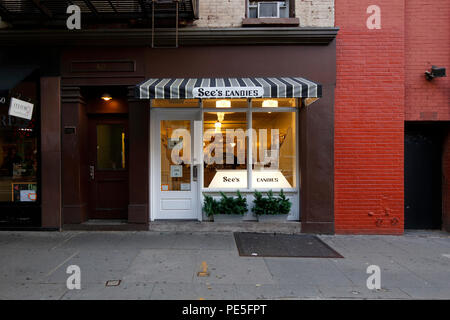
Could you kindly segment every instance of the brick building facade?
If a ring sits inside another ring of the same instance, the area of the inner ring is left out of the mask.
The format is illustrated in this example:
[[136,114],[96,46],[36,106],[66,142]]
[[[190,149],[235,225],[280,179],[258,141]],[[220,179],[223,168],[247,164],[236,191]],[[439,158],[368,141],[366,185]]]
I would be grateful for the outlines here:
[[[405,1],[405,114],[405,121],[450,121],[449,103],[450,99],[450,77],[442,78],[437,81],[427,81],[423,76],[424,70],[429,70],[433,64],[439,66],[448,66],[450,55],[449,43],[450,39],[450,1],[419,0]],[[428,20],[432,16],[432,23]]]
[[[402,234],[405,229],[423,226],[450,230],[450,139],[449,134],[450,108],[449,77],[426,80],[424,73],[433,66],[449,68],[450,5],[449,1],[429,0],[374,1],[362,0],[299,0],[283,3],[289,12],[283,18],[249,18],[248,0],[183,0],[180,28],[176,34],[167,28],[175,16],[166,10],[154,31],[150,22],[151,5],[139,2],[117,15],[113,24],[108,10],[98,13],[83,7],[83,31],[67,31],[60,0],[33,4],[59,13],[48,29],[40,25],[48,16],[35,21],[37,11],[24,12],[22,18],[11,3],[0,11],[4,21],[0,22],[1,64],[18,66],[15,70],[33,67],[27,76],[41,97],[40,103],[46,106],[41,113],[40,152],[42,179],[37,174],[33,183],[43,190],[41,199],[33,212],[43,212],[36,225],[51,229],[61,229],[65,223],[83,223],[90,218],[89,188],[92,183],[87,175],[90,165],[82,154],[88,149],[87,128],[91,118],[113,114],[112,109],[97,106],[101,94],[114,92],[118,95],[116,115],[130,122],[130,177],[126,179],[129,197],[123,197],[123,217],[145,229],[152,220],[149,189],[154,182],[149,163],[150,136],[141,133],[154,124],[150,118],[151,102],[141,101],[131,93],[137,84],[149,78],[158,77],[172,84],[180,77],[187,82],[189,78],[268,77],[282,78],[302,76],[321,84],[321,98],[311,106],[299,100],[302,107],[296,109],[296,160],[298,185],[290,191],[294,203],[292,221],[301,221],[302,232],[353,234]],[[368,28],[367,21],[371,14],[367,8],[376,5],[381,9],[381,28]],[[11,201],[6,206],[13,216],[30,208]],[[99,29],[97,18],[100,13],[107,27]],[[95,1],[105,7],[114,5],[109,1]],[[32,58],[26,55],[31,48],[37,52]],[[198,205],[204,191],[199,187]],[[9,86],[6,96],[16,93]],[[435,220],[420,224],[432,215]],[[160,41],[161,47],[154,45],[154,38]],[[65,168],[54,174],[53,170],[60,167]],[[5,194],[12,189],[6,183]],[[254,192],[250,185],[245,191]],[[4,98],[5,118],[7,106]],[[61,116],[62,123],[54,119]],[[200,208],[198,220],[202,221]]]
[[[217,0],[210,0],[206,1],[200,1],[199,8],[199,19],[193,23],[198,27],[208,27],[212,28],[221,27],[241,27],[243,19],[246,17],[246,4],[249,2],[245,0],[229,0],[225,1]],[[295,17],[299,18],[300,27],[329,27],[334,26],[334,0],[297,0],[295,3]]]
[[[335,0],[336,24],[340,29],[337,41],[337,72],[335,126],[335,233],[403,234],[405,218],[405,189],[404,180],[405,150],[405,121],[433,121],[436,126],[449,120],[450,102],[449,78],[441,78],[430,81],[425,80],[424,72],[434,65],[448,68],[450,51],[448,43],[450,37],[448,23],[450,19],[449,2],[419,0],[397,1],[357,1]],[[445,159],[443,169],[443,220],[448,221],[449,214],[448,207],[448,136],[446,147],[441,156]],[[381,29],[367,29],[366,21],[370,15],[366,11],[369,6],[376,4],[381,8]],[[444,124],[444,130],[448,133],[448,124]]]
[[[450,29],[449,25],[450,17],[450,2],[446,1],[422,0],[405,1],[405,122],[410,123],[428,123],[432,126],[442,125],[443,129],[441,134],[442,144],[441,154],[442,158],[442,228],[450,232],[450,135],[449,131],[450,111],[450,77],[446,77],[428,81],[423,76],[423,70],[429,70],[434,65],[446,68],[448,73],[450,65]],[[432,16],[432,23],[428,20]]]

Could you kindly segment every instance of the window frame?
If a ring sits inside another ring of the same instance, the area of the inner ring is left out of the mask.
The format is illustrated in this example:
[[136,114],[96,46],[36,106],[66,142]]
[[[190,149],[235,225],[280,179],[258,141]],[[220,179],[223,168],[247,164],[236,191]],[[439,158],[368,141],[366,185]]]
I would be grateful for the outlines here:
[[[294,18],[296,17],[295,10],[295,0],[286,0],[283,2],[288,2],[287,8],[288,10],[288,17],[284,19],[290,18]],[[246,7],[245,14],[245,18],[250,18],[249,12],[250,6],[250,2],[282,2],[284,1],[276,0],[254,0],[252,1],[248,0],[244,0],[246,1],[245,5]],[[264,18],[260,18],[257,17],[253,19],[266,19]],[[282,19],[284,18],[269,18],[272,19]]]
[[[246,139],[247,167],[247,187],[245,188],[237,189],[241,192],[246,193],[251,193],[255,191],[266,192],[270,190],[274,192],[279,192],[283,189],[284,192],[288,192],[295,193],[299,191],[300,179],[299,151],[300,151],[298,139],[299,117],[299,112],[302,102],[300,98],[295,98],[295,107],[260,108],[252,107],[252,99],[247,99],[248,103],[246,108],[231,108],[233,112],[246,112],[247,128],[249,133]],[[296,134],[295,147],[295,155],[296,159],[295,163],[296,177],[296,187],[290,188],[254,188],[252,184],[253,162],[252,148],[251,144],[253,141],[252,130],[253,112],[265,113],[272,112],[287,112],[294,113]],[[204,161],[202,158],[201,174],[200,176],[201,180],[200,191],[208,193],[228,192],[237,190],[232,188],[206,188],[204,184],[203,165]],[[204,132],[203,123],[204,125],[204,112],[230,112],[230,108],[203,108],[203,100],[200,100],[201,117],[202,125],[202,132]]]

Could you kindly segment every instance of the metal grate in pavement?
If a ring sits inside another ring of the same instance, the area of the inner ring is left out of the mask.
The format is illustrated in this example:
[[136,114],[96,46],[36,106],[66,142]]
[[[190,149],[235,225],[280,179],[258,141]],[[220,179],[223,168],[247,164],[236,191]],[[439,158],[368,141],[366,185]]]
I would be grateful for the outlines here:
[[234,235],[235,240],[240,256],[267,257],[293,257],[316,258],[344,258],[340,254],[333,249],[316,236],[312,235],[282,234],[260,233],[255,233],[235,232]]

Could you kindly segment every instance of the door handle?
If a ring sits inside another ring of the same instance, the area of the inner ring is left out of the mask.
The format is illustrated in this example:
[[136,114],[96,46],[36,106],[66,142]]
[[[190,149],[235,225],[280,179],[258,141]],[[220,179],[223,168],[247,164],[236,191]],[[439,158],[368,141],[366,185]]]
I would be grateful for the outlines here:
[[92,164],[89,168],[89,171],[90,179],[93,180],[95,179],[95,168]]
[[198,165],[194,165],[193,168],[193,181],[197,181],[198,177]]

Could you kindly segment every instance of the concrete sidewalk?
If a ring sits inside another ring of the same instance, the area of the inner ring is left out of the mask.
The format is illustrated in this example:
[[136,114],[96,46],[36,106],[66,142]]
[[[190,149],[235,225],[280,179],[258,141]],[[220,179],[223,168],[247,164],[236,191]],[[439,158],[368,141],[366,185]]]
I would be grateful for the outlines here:
[[[319,236],[329,245],[343,255],[345,259],[283,258],[239,257],[232,233],[108,232],[74,232],[57,233],[27,232],[0,232],[0,299],[327,299],[349,298],[354,299],[418,299],[423,298],[450,299],[450,234],[437,232],[410,232],[403,236]],[[381,290],[370,291],[366,286],[366,268],[373,263],[381,268]],[[78,265],[81,269],[81,290],[68,290],[66,286],[66,268],[70,265]],[[207,262],[210,277],[198,277],[196,272],[201,271],[202,262]],[[111,287],[104,286],[107,280],[121,280],[120,285]]]

